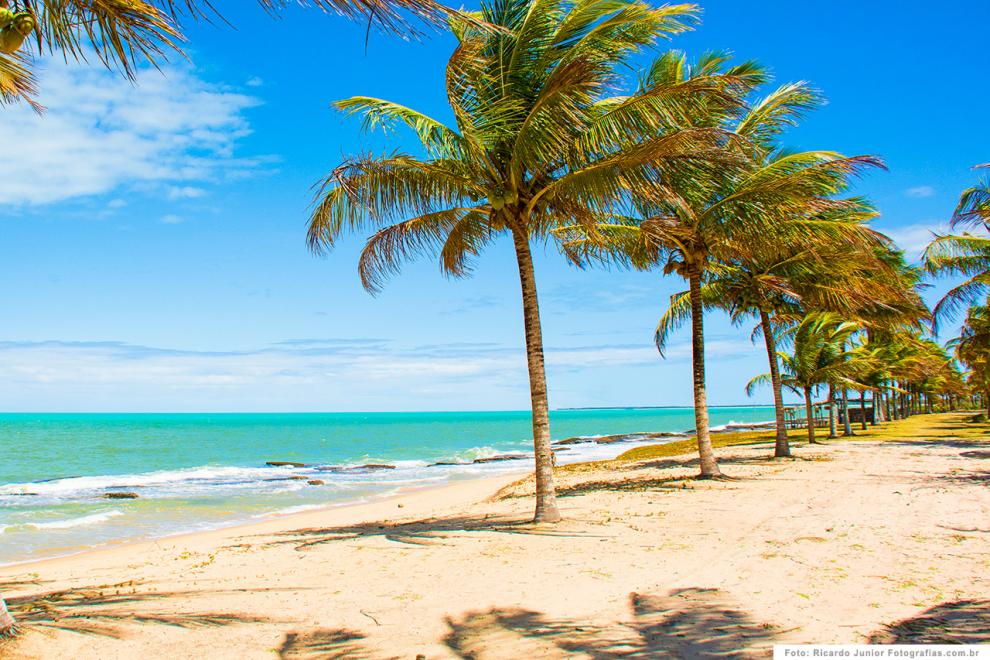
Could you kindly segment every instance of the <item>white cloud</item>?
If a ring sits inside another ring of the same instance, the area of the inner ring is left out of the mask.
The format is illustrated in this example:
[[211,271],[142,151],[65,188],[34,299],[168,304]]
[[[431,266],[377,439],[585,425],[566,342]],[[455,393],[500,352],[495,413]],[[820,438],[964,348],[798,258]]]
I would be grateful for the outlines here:
[[251,78],[246,81],[246,85],[249,87],[259,87],[263,85],[264,81],[259,77],[256,76]]
[[204,189],[191,186],[172,186],[167,190],[167,195],[170,200],[189,199],[202,197],[207,193]]
[[[403,348],[383,340],[362,340],[311,340],[287,342],[255,350],[222,352],[161,349],[114,342],[0,342],[0,399],[13,409],[26,410],[292,410],[339,409],[366,410],[401,407],[425,409],[450,408],[475,409],[487,402],[509,402],[524,407],[529,398],[523,347],[494,344],[449,344]],[[654,347],[646,345],[608,345],[561,348],[547,347],[547,363],[551,373],[587,371],[599,374],[622,367],[665,368]],[[759,350],[746,341],[716,340],[710,342],[709,357],[729,359]],[[688,343],[671,346],[669,362],[682,363],[689,359]]]
[[936,221],[926,223],[919,223],[893,228],[876,227],[892,238],[899,248],[905,252],[908,261],[917,261],[926,247],[931,241],[935,233],[947,233],[948,229],[946,224]]
[[0,180],[4,181],[0,205],[46,204],[77,197],[107,193],[130,184],[168,185],[179,191],[197,190],[191,184],[244,173],[255,165],[252,161],[233,158],[236,142],[251,132],[243,111],[257,104],[258,100],[203,81],[190,68],[166,67],[163,72],[148,70],[140,71],[135,84],[95,65],[67,65],[50,59],[40,76],[41,98],[49,110],[40,118],[24,104],[5,109],[0,127],[0,140],[18,156],[0,161]]
[[184,222],[185,218],[177,215],[171,214],[167,214],[161,218],[161,223],[171,225],[180,224]]
[[908,197],[917,198],[925,198],[934,196],[936,194],[936,190],[932,186],[924,185],[907,189],[905,193]]

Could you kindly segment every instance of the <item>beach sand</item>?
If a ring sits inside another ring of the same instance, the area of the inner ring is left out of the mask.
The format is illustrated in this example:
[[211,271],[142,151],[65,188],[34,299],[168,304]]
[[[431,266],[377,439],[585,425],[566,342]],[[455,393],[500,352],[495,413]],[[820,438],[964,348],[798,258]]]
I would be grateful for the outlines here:
[[678,657],[742,650],[759,657],[775,643],[897,641],[990,641],[990,443],[985,433],[972,436],[961,415],[935,415],[907,421],[916,436],[899,441],[866,438],[795,447],[796,460],[773,461],[767,444],[720,448],[718,454],[729,481],[693,481],[697,461],[689,455],[638,462],[611,462],[560,471],[562,523],[549,527],[528,524],[532,503],[516,475],[468,482],[370,504],[302,513],[246,526],[134,544],[0,569],[0,586],[25,633],[0,649],[3,658],[300,658],[313,657],[427,658]]

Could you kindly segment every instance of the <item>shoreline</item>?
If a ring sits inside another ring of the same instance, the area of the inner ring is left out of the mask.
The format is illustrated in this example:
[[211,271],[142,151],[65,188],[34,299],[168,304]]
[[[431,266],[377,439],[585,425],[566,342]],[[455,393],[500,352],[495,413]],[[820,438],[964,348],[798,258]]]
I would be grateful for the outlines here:
[[[297,515],[371,504],[400,498],[409,493],[445,488],[463,483],[497,479],[514,475],[514,481],[532,473],[532,466],[525,468],[520,466],[491,474],[480,474],[466,477],[457,475],[449,476],[441,483],[406,484],[395,488],[349,500],[345,498],[335,503],[328,502],[296,505],[261,513],[235,515],[228,519],[194,529],[182,529],[167,533],[157,533],[136,537],[111,539],[65,551],[24,558],[0,563],[0,569],[77,556],[109,549],[249,526],[275,519],[282,519]],[[576,465],[611,459],[633,448],[686,440],[692,437],[689,431],[638,432],[576,436],[553,441],[554,450],[567,451],[576,446],[587,445],[616,450],[606,452],[601,456],[568,462],[565,456],[560,465]],[[712,433],[736,433],[767,428],[773,425],[773,421],[731,422],[712,428]],[[473,463],[435,463],[424,467],[466,467]],[[527,454],[522,461],[531,462],[533,457]],[[492,459],[483,459],[473,464],[484,464]],[[299,511],[291,511],[300,506],[305,508]]]
[[233,536],[240,530],[265,529],[277,522],[305,521],[312,518],[343,510],[356,511],[363,507],[376,511],[380,506],[420,494],[448,491],[456,492],[469,485],[478,485],[487,483],[498,484],[500,488],[515,482],[529,474],[533,470],[520,470],[492,475],[486,475],[440,484],[428,484],[405,486],[392,493],[373,496],[371,500],[343,501],[337,504],[314,505],[311,509],[282,513],[278,511],[259,515],[255,518],[234,520],[229,523],[207,528],[162,535],[107,542],[64,554],[0,563],[0,572],[12,568],[32,568],[104,553],[157,545],[164,541],[181,542],[195,539],[199,537],[207,538]]
[[[558,471],[560,524],[533,525],[531,488],[520,471],[407,492],[377,501],[295,513],[237,526],[121,545],[0,568],[0,589],[25,633],[0,651],[4,657],[197,658],[436,657],[567,657],[580,650],[590,657],[695,657],[747,651],[747,657],[765,655],[773,644],[905,641],[920,630],[971,641],[990,642],[987,566],[990,558],[981,524],[990,514],[983,462],[990,454],[990,423],[972,423],[962,415],[933,415],[877,427],[852,438],[810,446],[792,434],[794,459],[772,460],[767,432],[752,433],[718,450],[727,481],[696,480],[697,458],[688,452]],[[810,490],[830,494],[809,501]]]

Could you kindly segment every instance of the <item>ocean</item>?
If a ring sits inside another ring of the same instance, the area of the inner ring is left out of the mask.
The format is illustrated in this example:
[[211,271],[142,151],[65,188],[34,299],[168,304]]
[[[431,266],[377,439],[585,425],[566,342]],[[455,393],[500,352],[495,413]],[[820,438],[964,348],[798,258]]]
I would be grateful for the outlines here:
[[[494,412],[270,414],[0,414],[0,564],[71,553],[95,546],[215,528],[288,512],[367,501],[408,489],[532,468],[530,416],[526,411]],[[562,410],[551,413],[553,439],[583,438],[557,454],[559,463],[610,458],[630,448],[659,441],[637,438],[637,432],[688,432],[693,426],[692,408]],[[772,421],[772,407],[716,407],[711,409],[712,427]],[[621,443],[603,444],[593,441],[597,435],[627,434]],[[137,499],[106,499],[107,492],[137,493]],[[268,466],[268,462],[302,462],[306,467]],[[515,460],[473,461],[513,455]]]

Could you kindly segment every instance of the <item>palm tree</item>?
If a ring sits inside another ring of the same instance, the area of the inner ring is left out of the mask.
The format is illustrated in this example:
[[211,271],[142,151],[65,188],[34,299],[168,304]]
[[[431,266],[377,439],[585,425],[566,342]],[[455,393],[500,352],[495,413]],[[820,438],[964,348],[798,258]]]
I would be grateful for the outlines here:
[[[950,225],[951,229],[964,229],[961,234],[937,235],[925,250],[924,259],[926,270],[932,275],[961,275],[968,278],[948,291],[933,310],[933,325],[956,316],[963,308],[985,298],[990,289],[990,237],[972,234],[965,230],[976,229],[985,233],[990,230],[990,179],[984,179],[976,185],[964,191],[953,215]],[[990,164],[983,164],[976,168],[990,168]]]
[[[776,252],[781,242],[802,240],[811,226],[819,226],[819,214],[855,211],[862,203],[858,200],[837,200],[830,197],[843,190],[851,175],[880,162],[867,156],[847,158],[833,152],[773,153],[773,139],[815,100],[803,85],[787,85],[749,108],[745,103],[749,94],[767,78],[764,70],[751,62],[728,68],[725,54],[707,54],[692,67],[681,53],[669,53],[653,66],[647,80],[682,85],[699,76],[710,76],[717,72],[744,81],[732,89],[736,103],[690,105],[665,113],[669,118],[668,130],[715,126],[726,136],[721,146],[727,163],[716,170],[703,165],[678,169],[658,185],[648,181],[641,185],[631,215],[614,214],[607,223],[576,225],[563,230],[565,250],[574,263],[609,262],[641,269],[661,268],[664,274],[676,273],[689,283],[694,407],[701,477],[710,478],[721,475],[710,442],[705,377],[702,288],[714,264],[728,263],[765,252]],[[836,234],[835,240],[847,240],[859,234],[859,230]],[[662,353],[665,335],[657,333],[657,345]]]
[[[29,60],[22,52],[47,53],[59,52],[72,59],[82,59],[90,49],[105,66],[119,68],[127,77],[132,77],[139,62],[144,61],[156,65],[166,59],[169,53],[180,54],[178,45],[182,40],[180,25],[182,18],[220,16],[209,0],[116,0],[112,2],[85,0],[19,0],[17,13],[10,12],[8,0],[0,1],[0,57],[0,105],[24,99],[40,111],[41,107],[33,98],[37,92]],[[470,20],[461,13],[450,10],[435,0],[300,0],[296,3],[285,0],[256,0],[267,11],[275,14],[291,4],[299,4],[338,14],[376,26],[384,31],[412,35],[416,34],[416,24],[441,25],[455,15],[461,20]],[[4,11],[9,12],[10,24],[5,27]]]
[[984,401],[987,406],[987,414],[990,418],[990,301],[982,305],[975,305],[969,308],[967,317],[960,330],[959,336],[949,342],[948,347],[954,350],[957,359],[969,368],[969,383],[983,395]]
[[[778,352],[781,365],[781,380],[783,385],[803,396],[805,401],[809,443],[816,444],[812,394],[820,385],[837,384],[844,386],[859,386],[858,374],[873,357],[866,351],[845,348],[846,344],[863,328],[856,323],[843,320],[841,316],[832,312],[817,312],[806,315],[792,331],[793,353]],[[756,376],[746,386],[747,393],[752,393],[758,385],[772,382],[769,373]]]
[[455,277],[469,275],[473,261],[496,237],[508,235],[514,247],[522,298],[536,465],[536,522],[554,522],[560,518],[555,499],[541,324],[530,243],[550,238],[555,227],[578,222],[592,225],[627,202],[634,184],[664,177],[670,169],[708,157],[715,139],[711,131],[700,130],[659,133],[661,103],[672,97],[698,103],[698,94],[719,97],[718,80],[703,80],[681,85],[649,85],[628,96],[613,96],[621,82],[620,72],[633,55],[662,36],[683,31],[696,10],[688,4],[656,9],[637,1],[571,3],[564,0],[510,0],[484,4],[476,18],[497,27],[494,31],[453,22],[458,45],[448,65],[446,94],[457,124],[453,128],[411,109],[380,99],[357,97],[336,103],[343,112],[363,114],[366,127],[409,126],[420,139],[426,158],[400,153],[349,158],[321,183],[308,231],[309,247],[319,254],[330,250],[343,232],[374,229],[360,257],[359,270],[364,287],[374,294],[407,258],[423,254],[439,257],[441,272]]
[[[808,309],[846,311],[865,304],[877,296],[877,289],[867,285],[868,278],[883,267],[872,258],[872,251],[835,243],[835,231],[818,231],[821,227],[809,226],[803,245],[779,245],[776,253],[769,251],[741,256],[730,263],[715,263],[710,266],[708,281],[701,287],[705,309],[723,309],[736,325],[754,317],[758,323],[752,335],[762,335],[767,351],[775,410],[775,457],[789,457],[790,453],[777,352],[777,336],[780,330],[800,320]],[[658,324],[657,335],[660,344],[665,344],[670,333],[691,316],[689,292],[672,296],[670,305]],[[859,225],[877,214],[865,204],[860,213],[847,213],[837,217],[820,216],[822,226],[832,222]],[[872,234],[864,227],[858,227],[865,240],[884,242],[882,235]]]

